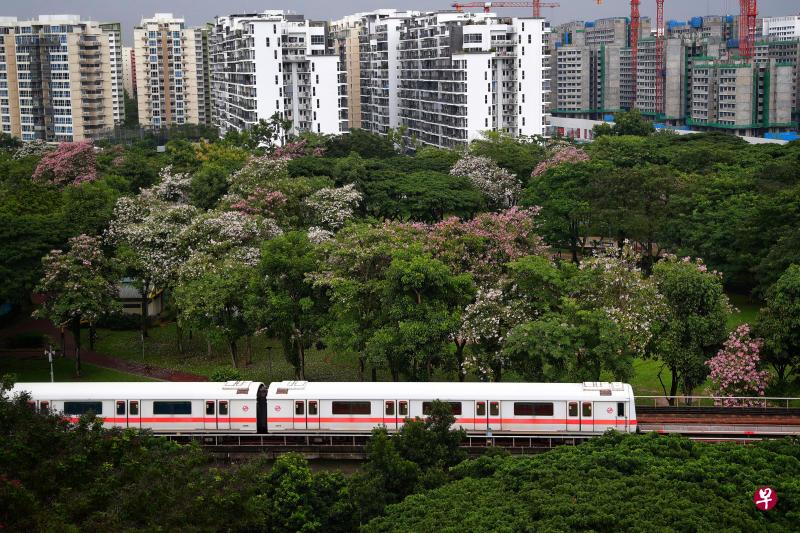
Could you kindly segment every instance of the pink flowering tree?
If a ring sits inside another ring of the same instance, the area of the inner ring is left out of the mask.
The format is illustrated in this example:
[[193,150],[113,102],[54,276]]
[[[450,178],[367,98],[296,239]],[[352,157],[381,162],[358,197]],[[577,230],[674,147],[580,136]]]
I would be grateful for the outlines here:
[[281,217],[281,212],[287,201],[286,195],[280,191],[276,191],[261,187],[258,187],[245,198],[237,201],[231,205],[231,209],[237,211],[250,215],[259,216],[264,216],[277,219]]
[[764,396],[765,390],[771,376],[768,371],[758,369],[760,361],[760,352],[763,345],[763,341],[752,336],[749,324],[743,324],[731,333],[715,357],[709,359],[706,363],[710,370],[710,378],[712,382],[711,394],[721,398],[719,402],[724,406],[738,406],[743,407],[759,405],[759,401],[755,399],[734,398],[737,397]]
[[58,326],[71,327],[75,340],[75,374],[80,377],[81,365],[80,352],[81,348],[80,335],[81,322],[86,321],[92,324],[104,315],[118,308],[116,287],[112,280],[111,264],[102,252],[100,238],[81,235],[69,239],[68,251],[53,250],[42,259],[44,274],[35,290],[45,296],[41,307],[34,312],[34,316],[48,319]]
[[97,176],[96,167],[96,157],[93,145],[90,141],[82,141],[73,143],[61,143],[56,150],[44,154],[32,175],[34,181],[49,183],[61,187],[79,184],[96,180]]
[[549,169],[564,163],[576,163],[588,161],[589,157],[583,150],[573,145],[568,144],[566,145],[556,145],[551,151],[551,155],[545,160],[537,164],[532,173],[533,178],[543,174]]
[[325,150],[323,147],[315,146],[310,145],[306,139],[302,139],[297,141],[287,143],[274,149],[270,157],[274,159],[292,160],[301,157],[308,156],[323,157]]
[[450,174],[454,176],[465,176],[488,200],[490,205],[495,208],[505,209],[516,205],[522,189],[521,184],[517,176],[502,168],[494,161],[487,157],[465,154],[451,169]]

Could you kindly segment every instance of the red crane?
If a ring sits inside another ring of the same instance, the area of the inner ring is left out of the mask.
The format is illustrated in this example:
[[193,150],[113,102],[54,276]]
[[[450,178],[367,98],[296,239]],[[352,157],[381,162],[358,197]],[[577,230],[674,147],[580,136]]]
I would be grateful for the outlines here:
[[665,29],[664,22],[664,0],[656,0],[657,13],[656,18],[656,84],[655,109],[656,113],[663,113],[664,109],[664,66]]
[[744,58],[751,58],[754,52],[755,35],[758,11],[757,6],[757,0],[740,0],[739,35],[739,48],[740,56]]
[[[535,0],[531,2],[510,2],[506,1],[494,2],[481,2],[453,3],[451,6],[460,12],[465,8],[482,8],[485,13],[490,12],[493,7],[500,8],[508,8],[531,7],[534,18],[541,18],[541,7],[550,8],[560,7],[560,4],[552,2],[542,2],[539,0]],[[598,0],[599,4],[603,0]]]
[[631,61],[632,84],[634,99],[633,105],[635,106],[637,84],[638,50],[638,41],[640,29],[640,21],[639,10],[640,0],[631,0],[630,31]]

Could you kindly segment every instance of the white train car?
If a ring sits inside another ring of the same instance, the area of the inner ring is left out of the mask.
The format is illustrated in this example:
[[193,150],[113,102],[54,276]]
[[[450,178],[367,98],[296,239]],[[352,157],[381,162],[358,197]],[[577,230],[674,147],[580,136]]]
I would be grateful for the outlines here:
[[633,391],[630,385],[621,383],[589,382],[576,384],[543,383],[363,382],[325,382],[283,381],[270,384],[267,395],[267,432],[272,433],[327,433],[334,432],[355,433],[370,432],[375,426],[384,425],[390,430],[398,430],[407,418],[427,416],[433,399],[450,403],[457,425],[472,433],[484,434],[490,430],[495,434],[594,434],[613,429],[623,432],[635,432],[637,426]]
[[29,393],[31,407],[40,411],[61,413],[72,421],[77,421],[82,414],[92,412],[104,421],[106,427],[148,428],[158,432],[237,432],[256,433],[259,428],[258,420],[264,418],[264,396],[267,390],[263,383],[247,381],[233,381],[224,383],[204,382],[134,382],[112,383],[16,383],[11,392],[12,396],[22,392]]

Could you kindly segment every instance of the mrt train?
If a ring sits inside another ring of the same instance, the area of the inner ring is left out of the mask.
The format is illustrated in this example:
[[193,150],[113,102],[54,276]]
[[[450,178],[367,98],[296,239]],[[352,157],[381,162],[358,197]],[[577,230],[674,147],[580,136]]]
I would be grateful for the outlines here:
[[27,393],[30,407],[43,412],[56,412],[73,421],[91,411],[108,426],[146,428],[158,433],[351,434],[369,433],[376,426],[386,426],[390,432],[399,429],[406,419],[427,416],[435,399],[448,403],[455,418],[454,426],[463,428],[470,434],[520,435],[543,434],[598,434],[610,429],[635,433],[637,425],[633,390],[629,384],[603,382],[565,383],[462,383],[440,382],[332,382],[286,381],[265,384],[251,381],[223,382],[29,383],[17,383],[11,391],[12,395]]

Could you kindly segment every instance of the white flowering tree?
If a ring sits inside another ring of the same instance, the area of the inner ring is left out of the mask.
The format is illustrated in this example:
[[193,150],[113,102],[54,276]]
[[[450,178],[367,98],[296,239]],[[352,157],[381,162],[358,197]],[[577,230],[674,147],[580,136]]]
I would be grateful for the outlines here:
[[75,347],[75,374],[80,377],[81,367],[81,348],[80,329],[82,321],[93,323],[106,314],[117,309],[116,294],[116,287],[110,279],[112,272],[111,264],[104,255],[98,238],[82,235],[70,239],[67,251],[53,250],[42,259],[44,275],[35,290],[45,296],[41,307],[35,311],[34,316],[46,318],[58,326],[70,327],[73,331]]
[[317,221],[319,226],[330,231],[335,231],[343,227],[346,221],[353,217],[354,212],[364,196],[355,188],[355,184],[349,184],[338,188],[323,188],[310,195],[304,202],[306,206],[314,212],[314,217]]
[[498,166],[496,162],[487,157],[465,154],[451,169],[450,174],[454,176],[465,176],[489,201],[491,207],[505,209],[516,205],[522,189],[519,179],[512,173]]
[[148,298],[150,293],[157,288],[165,289],[173,287],[176,281],[179,267],[187,258],[187,252],[182,243],[183,235],[199,212],[195,207],[185,204],[166,203],[155,195],[143,194],[135,198],[126,197],[120,198],[116,204],[113,216],[105,235],[107,242],[116,247],[118,257],[129,274],[136,279],[142,296],[141,303],[141,338],[147,337],[148,307]]
[[[240,253],[239,257],[245,258],[251,256],[254,264],[258,262],[258,250],[262,241],[280,235],[282,231],[273,219],[249,215],[240,211],[211,211],[197,216],[181,235],[182,245],[190,256],[200,253],[216,259],[220,259],[234,253]],[[248,249],[247,253],[241,252],[235,252],[240,249]]]
[[[479,288],[474,302],[467,306],[461,315],[461,326],[455,336],[460,379],[464,369],[474,369],[484,380],[490,377],[495,381],[501,381],[503,371],[508,365],[508,359],[502,350],[505,339],[509,331],[526,318],[520,302],[513,300],[506,291],[499,287]],[[470,353],[467,357],[462,356],[464,345],[470,345]]]
[[185,204],[189,203],[189,195],[191,187],[191,176],[186,173],[181,173],[173,172],[172,166],[167,166],[160,171],[160,180],[156,184],[149,188],[142,191],[141,196],[146,199],[172,203]]

